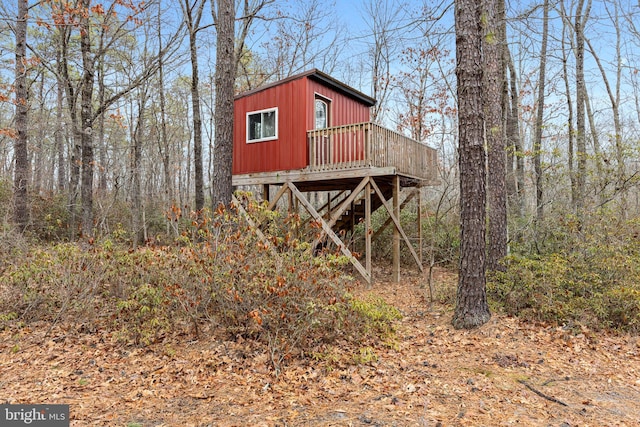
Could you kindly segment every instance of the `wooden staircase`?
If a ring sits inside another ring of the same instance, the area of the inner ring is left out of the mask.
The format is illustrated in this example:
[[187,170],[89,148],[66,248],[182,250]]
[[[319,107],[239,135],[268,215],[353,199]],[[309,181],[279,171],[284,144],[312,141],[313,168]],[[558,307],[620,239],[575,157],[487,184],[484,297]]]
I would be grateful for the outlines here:
[[[355,225],[356,225],[365,218],[365,194],[364,190],[352,204],[350,208],[346,210],[336,222],[333,229],[341,233],[352,233]],[[383,205],[383,203],[372,188],[371,193],[371,212],[374,212]],[[388,200],[392,197],[393,191],[393,186],[381,186],[381,190],[386,200]]]

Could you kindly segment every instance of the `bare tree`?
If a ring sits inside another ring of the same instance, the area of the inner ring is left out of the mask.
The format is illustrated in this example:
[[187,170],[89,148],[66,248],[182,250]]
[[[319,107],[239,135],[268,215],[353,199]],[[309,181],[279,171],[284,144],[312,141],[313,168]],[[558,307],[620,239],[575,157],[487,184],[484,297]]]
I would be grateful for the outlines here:
[[292,11],[271,21],[275,30],[259,48],[259,52],[254,52],[250,49],[243,52],[236,52],[239,57],[238,79],[242,84],[242,89],[247,90],[268,80],[279,80],[314,67],[330,73],[335,69],[338,59],[339,53],[344,49],[345,43],[341,38],[344,33],[338,26],[334,8],[326,8],[326,3],[319,0],[298,0]]
[[[626,174],[624,148],[622,141],[622,128],[620,111],[621,95],[621,78],[623,66],[623,59],[621,51],[621,32],[618,5],[617,1],[610,4],[604,2],[604,6],[612,22],[616,34],[615,51],[615,80],[613,86],[608,77],[608,74],[597,50],[591,42],[590,38],[585,37],[585,39],[589,52],[593,58],[601,74],[609,100],[611,104],[611,112],[614,126],[613,133],[613,139],[615,151],[616,163],[616,171],[615,188],[621,190],[623,189]],[[588,101],[587,103],[587,113],[592,128],[595,128],[594,119]],[[595,143],[596,133],[592,131]],[[607,199],[604,195],[600,199]],[[623,193],[623,206],[625,197]],[[623,215],[626,209],[622,209]],[[613,7],[613,11],[609,10]]]
[[585,114],[586,94],[586,86],[584,70],[585,37],[584,32],[585,25],[589,18],[591,6],[591,0],[578,0],[574,22],[575,42],[576,70],[576,155],[577,159],[576,182],[576,213],[579,219],[583,217],[585,209],[587,162]]
[[133,245],[135,249],[141,241],[141,236],[145,228],[143,213],[142,186],[142,166],[143,144],[145,137],[147,104],[149,97],[149,87],[146,83],[139,86],[136,91],[138,98],[134,101],[137,105],[131,111],[132,116],[137,113],[137,117],[132,117],[131,122],[136,124],[132,125],[131,134],[132,146],[131,163],[132,189],[131,195],[132,201],[132,227]]
[[[509,48],[507,45],[504,52],[508,78],[508,84],[505,84],[503,99],[503,103],[506,114],[505,121],[505,130],[507,142],[507,173],[506,182],[508,198],[510,203],[510,210],[520,217],[524,216],[525,206],[525,182],[524,159],[522,140],[520,133],[520,99],[518,89],[517,75],[513,59]],[[506,40],[506,31],[504,31],[505,37]]]
[[[112,88],[104,99],[94,99],[94,92],[96,64],[116,49],[118,42],[123,40],[136,28],[130,28],[132,22],[134,27],[141,22],[140,17],[149,5],[143,3],[139,5],[114,1],[106,7],[91,7],[91,0],[81,0],[79,9],[66,9],[55,3],[51,3],[53,19],[60,38],[61,60],[58,70],[64,84],[70,119],[73,127],[74,145],[71,161],[70,208],[74,216],[77,197],[77,184],[80,180],[82,207],[82,235],[89,237],[93,234],[93,221],[94,139],[94,124],[110,107],[156,73],[158,64],[158,57],[151,58],[144,68],[138,70],[132,63],[120,64],[138,72],[125,83]],[[70,47],[73,29],[79,32],[81,58],[79,70],[73,69]],[[170,49],[175,49],[174,43],[168,43],[166,49],[159,56],[167,56]],[[98,45],[93,40],[94,35],[100,39]],[[176,41],[178,35],[177,31],[171,41]],[[74,74],[80,73],[80,78],[76,81]],[[72,234],[75,223],[72,218]]]
[[487,184],[488,204],[488,225],[487,270],[492,271],[497,271],[502,269],[500,262],[507,254],[507,212],[505,179],[506,181],[506,164],[505,136],[503,122],[502,98],[505,81],[505,73],[503,51],[506,41],[501,38],[500,23],[498,19],[500,8],[504,9],[504,5],[498,6],[505,0],[483,0],[483,11],[483,83],[485,131],[488,150],[487,156],[488,176]]
[[392,73],[391,68],[400,45],[398,39],[401,32],[399,22],[403,8],[393,6],[386,2],[371,0],[366,5],[367,18],[373,38],[373,42],[369,49],[369,54],[371,75],[372,95],[377,101],[372,110],[371,117],[372,122],[378,122],[381,118],[390,96],[392,87]]
[[401,101],[397,107],[397,127],[400,132],[407,131],[411,137],[417,141],[426,141],[436,130],[443,115],[452,115],[454,110],[450,104],[451,100],[449,89],[448,75],[445,70],[446,65],[451,59],[451,52],[438,48],[438,42],[428,41],[428,35],[424,37],[425,44],[419,43],[403,50],[400,62],[406,68],[393,76],[393,89],[401,93]]
[[191,68],[191,90],[192,110],[194,165],[195,211],[200,211],[204,206],[204,190],[202,129],[202,124],[200,103],[198,62],[197,37],[198,32],[204,28],[200,24],[206,0],[183,0],[181,3],[189,37],[189,45]]
[[539,224],[544,220],[544,202],[542,160],[542,133],[544,126],[543,120],[544,116],[545,92],[547,51],[549,19],[549,0],[544,0],[543,9],[543,21],[542,38],[540,52],[537,104],[534,141],[533,142],[534,160],[536,199],[536,218]]
[[55,61],[57,69],[56,78],[56,123],[55,136],[54,134],[57,159],[57,188],[59,192],[63,192],[66,188],[67,184],[66,183],[67,177],[65,159],[65,141],[64,118],[64,84],[62,80],[62,75],[59,68],[62,62],[61,59],[61,47],[60,43],[56,43],[56,59]]
[[79,13],[79,24],[80,40],[82,59],[81,95],[80,127],[81,153],[82,170],[81,175],[81,188],[82,214],[81,219],[83,236],[91,236],[93,231],[93,191],[94,169],[93,138],[93,124],[94,120],[93,101],[94,79],[95,64],[92,53],[91,28],[89,17],[89,12],[92,0],[81,0],[81,5],[86,13]]
[[[572,99],[571,88],[569,77],[569,55],[567,47],[567,33],[572,34],[572,29],[564,7],[564,3],[560,1],[560,12],[563,19],[563,29],[561,39],[563,80],[565,89],[565,93],[567,104],[567,121],[568,133],[567,154],[568,172],[570,180],[571,194],[571,200],[572,208],[575,210],[577,198],[577,186],[575,168],[575,144],[574,111]],[[573,42],[569,44],[573,47]]]
[[161,158],[163,166],[164,186],[164,194],[167,196],[165,202],[174,203],[174,193],[173,184],[171,176],[170,155],[170,151],[168,142],[167,129],[166,103],[165,88],[164,59],[162,54],[163,50],[163,44],[161,26],[162,21],[161,18],[161,6],[159,2],[158,6],[157,21],[158,57],[158,84],[159,106],[159,119],[158,146],[159,154]]
[[[257,0],[252,2],[246,1],[243,2],[243,7],[240,12],[239,27],[236,33],[235,40],[235,72],[237,77],[241,75],[245,78],[241,85],[246,90],[253,87],[255,82],[262,83],[269,78],[269,76],[261,75],[262,67],[252,73],[248,71],[246,65],[252,63],[253,51],[246,46],[248,35],[256,20],[269,21],[276,19],[262,14],[267,7],[275,2],[275,0]],[[216,13],[214,9],[215,0],[212,0],[212,12],[215,23],[216,20]]]
[[29,223],[28,191],[29,167],[27,142],[29,100],[27,76],[27,59],[26,55],[28,7],[27,0],[18,0],[18,12],[16,20],[15,33],[16,42],[15,53],[15,101],[16,115],[15,122],[17,135],[14,143],[15,159],[14,182],[14,221],[22,232]]
[[455,0],[456,55],[457,59],[456,75],[457,81],[459,133],[460,203],[461,231],[460,264],[456,306],[452,322],[455,328],[472,328],[486,323],[490,317],[486,294],[485,262],[486,256],[485,237],[486,177],[484,140],[483,136],[482,73],[482,46],[481,9],[477,1],[470,0]]

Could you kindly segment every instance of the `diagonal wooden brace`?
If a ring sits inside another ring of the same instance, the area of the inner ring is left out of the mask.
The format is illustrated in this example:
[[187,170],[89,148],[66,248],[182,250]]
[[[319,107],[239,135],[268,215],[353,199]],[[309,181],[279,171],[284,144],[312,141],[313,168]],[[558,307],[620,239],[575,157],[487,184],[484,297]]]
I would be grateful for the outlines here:
[[393,209],[388,203],[385,199],[381,191],[377,185],[374,179],[371,179],[371,184],[390,216],[396,228],[400,233],[403,239],[407,245],[419,268],[422,273],[424,269],[417,254],[413,248],[397,217],[393,214]]
[[[315,220],[321,225],[322,229],[348,259],[369,285],[371,282],[371,274],[355,257],[342,241],[335,233],[327,223],[306,198],[297,188],[293,183],[289,182],[287,184],[289,189]],[[369,181],[366,177],[364,181]]]

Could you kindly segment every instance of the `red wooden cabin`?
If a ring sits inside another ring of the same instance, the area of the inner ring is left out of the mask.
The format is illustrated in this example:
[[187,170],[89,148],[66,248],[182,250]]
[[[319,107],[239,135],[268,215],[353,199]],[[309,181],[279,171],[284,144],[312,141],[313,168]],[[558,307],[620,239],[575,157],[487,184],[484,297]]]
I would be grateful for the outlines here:
[[[413,189],[411,194],[420,194],[414,190],[437,180],[436,151],[424,144],[370,122],[370,109],[375,103],[374,99],[318,70],[314,69],[238,95],[235,99],[234,122],[233,181],[234,186],[263,185],[265,198],[270,196],[269,186],[279,186],[280,190],[270,205],[274,207],[282,195],[289,192],[291,201],[295,198],[322,227],[324,238],[328,237],[351,259],[353,264],[367,281],[371,281],[371,235],[366,224],[366,266],[362,266],[341,240],[339,232],[352,233],[360,220],[370,225],[371,212],[382,206],[386,208],[395,227],[399,243],[401,235],[422,270],[421,261],[399,223],[400,193],[403,188]],[[341,194],[328,196],[324,206],[313,206],[303,192],[327,191]],[[394,264],[399,275],[399,248],[394,247]]]
[[[370,121],[370,107],[375,104],[375,100],[317,70],[312,70],[236,96],[235,100],[233,168],[233,175],[259,172],[280,171],[302,169],[310,165],[309,150],[307,144],[307,131],[315,129],[320,129],[366,122]],[[357,157],[363,158],[363,145],[358,148]]]

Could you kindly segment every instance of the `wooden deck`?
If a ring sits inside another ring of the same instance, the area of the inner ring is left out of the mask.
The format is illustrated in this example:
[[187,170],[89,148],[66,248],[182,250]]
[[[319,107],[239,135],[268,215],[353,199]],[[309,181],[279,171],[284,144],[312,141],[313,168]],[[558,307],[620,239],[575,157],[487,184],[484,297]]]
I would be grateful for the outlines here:
[[[263,198],[269,201],[269,209],[274,209],[280,200],[284,200],[290,212],[297,211],[301,205],[313,221],[322,228],[312,227],[312,249],[329,240],[347,257],[366,282],[370,284],[372,279],[371,243],[388,225],[393,225],[393,281],[400,281],[400,241],[405,243],[419,268],[422,272],[422,242],[420,220],[420,187],[437,184],[437,154],[436,150],[398,133],[369,122],[355,124],[307,131],[308,165],[303,169],[233,175],[233,186],[263,186]],[[400,224],[400,211],[408,201],[416,195],[418,208],[417,223],[418,236],[416,249]],[[355,225],[364,222],[364,266],[343,241],[343,236],[353,236]],[[383,206],[390,218],[375,233],[371,224],[371,213]],[[305,192],[327,192],[326,203],[314,206]],[[270,186],[280,187],[274,198],[270,196]],[[399,203],[404,189],[407,193],[403,203]]]
[[397,173],[423,180],[432,181],[437,180],[437,154],[436,150],[403,135],[373,123],[361,123],[308,131],[309,163],[309,171],[333,171],[366,167],[384,168],[391,167],[395,168]]
[[437,183],[437,151],[431,147],[374,123],[366,122],[317,130],[307,131],[307,140],[309,160],[307,167],[299,170],[253,173],[233,176],[233,186],[269,184],[282,184],[286,182],[307,183],[308,188],[317,185],[332,186],[325,181],[347,180],[369,176],[392,176],[399,175],[403,180],[403,186],[430,185]]

